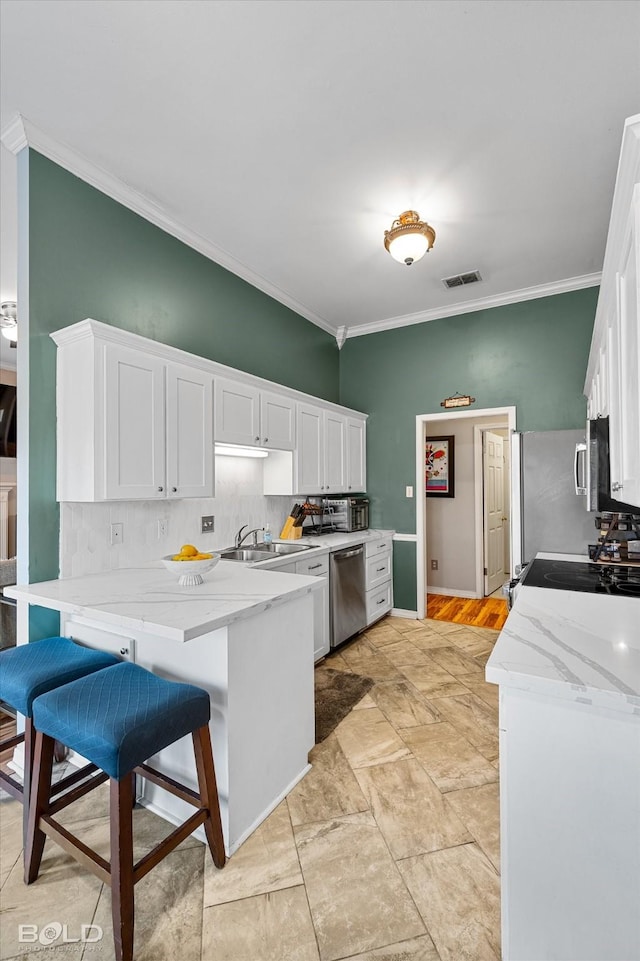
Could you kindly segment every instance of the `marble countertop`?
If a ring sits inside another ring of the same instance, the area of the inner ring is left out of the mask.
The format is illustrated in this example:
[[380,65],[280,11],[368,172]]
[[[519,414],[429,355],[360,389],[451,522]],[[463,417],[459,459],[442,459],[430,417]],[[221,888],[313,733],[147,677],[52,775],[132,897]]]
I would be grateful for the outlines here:
[[[507,687],[598,706],[640,717],[640,602],[637,598],[530,587],[525,584],[518,589],[516,600],[486,666],[486,680]],[[581,561],[587,560],[577,555],[537,555]]]
[[[302,545],[310,549],[286,555],[278,555],[259,562],[252,562],[251,566],[260,569],[265,569],[276,563],[291,562],[333,552],[352,546],[378,540],[388,536],[391,542],[394,532],[389,530],[369,529],[365,531],[353,532],[339,532],[322,535],[304,536],[294,541],[282,541],[282,543],[292,543]],[[280,542],[275,538],[273,542]]]
[[159,563],[142,568],[129,569],[4,588],[7,596],[46,608],[88,617],[123,630],[143,631],[174,640],[183,642],[228,625],[240,619],[255,616],[277,604],[283,604],[322,587],[322,580],[314,577],[254,569],[231,561],[220,561],[211,571],[203,575],[204,584],[192,587],[180,587],[176,578]]

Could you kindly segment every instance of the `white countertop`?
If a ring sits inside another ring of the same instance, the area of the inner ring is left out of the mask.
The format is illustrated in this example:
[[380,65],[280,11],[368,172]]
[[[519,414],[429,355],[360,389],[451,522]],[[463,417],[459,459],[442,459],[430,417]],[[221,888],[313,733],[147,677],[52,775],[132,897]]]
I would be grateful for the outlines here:
[[322,581],[315,577],[252,569],[248,566],[231,561],[220,561],[211,571],[203,575],[204,583],[198,586],[180,587],[175,577],[158,562],[150,567],[122,570],[5,588],[5,595],[42,607],[92,618],[123,630],[140,630],[178,641],[186,641],[230,624],[242,618],[250,617],[322,587]]
[[[389,530],[369,529],[364,531],[354,532],[339,532],[321,535],[304,536],[299,539],[291,541],[280,541],[274,538],[274,542],[300,544],[311,549],[288,555],[280,555],[252,565],[260,569],[265,569],[276,561],[282,563],[285,558],[289,562],[335,551],[357,545],[379,540],[387,536],[392,541],[394,531]],[[250,546],[250,543],[242,546]]]
[[[640,602],[639,598],[530,587],[525,584],[518,589],[516,601],[486,666],[486,681],[512,688],[599,706],[640,717]],[[542,554],[537,556],[578,561],[588,560],[579,556]]]

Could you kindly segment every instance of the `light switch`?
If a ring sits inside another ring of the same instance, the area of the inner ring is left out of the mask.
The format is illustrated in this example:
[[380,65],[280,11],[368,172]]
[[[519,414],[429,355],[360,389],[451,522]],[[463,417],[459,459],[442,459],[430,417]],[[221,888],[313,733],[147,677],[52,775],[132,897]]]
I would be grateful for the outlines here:
[[406,497],[408,498],[412,498],[413,496],[413,486],[406,486]]

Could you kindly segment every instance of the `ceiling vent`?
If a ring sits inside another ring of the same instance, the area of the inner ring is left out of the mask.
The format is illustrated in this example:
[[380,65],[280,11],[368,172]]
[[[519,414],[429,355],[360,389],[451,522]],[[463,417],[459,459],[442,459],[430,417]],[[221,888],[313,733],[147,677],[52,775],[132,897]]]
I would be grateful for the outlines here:
[[472,271],[442,279],[442,281],[445,287],[449,289],[478,282],[482,280],[482,278],[478,270]]

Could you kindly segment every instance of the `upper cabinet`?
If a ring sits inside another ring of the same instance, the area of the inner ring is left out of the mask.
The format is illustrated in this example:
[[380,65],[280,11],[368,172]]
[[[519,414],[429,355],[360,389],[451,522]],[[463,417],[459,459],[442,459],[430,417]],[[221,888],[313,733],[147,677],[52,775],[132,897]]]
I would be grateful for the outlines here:
[[365,490],[365,440],[366,416],[290,389],[105,324],[88,319],[51,334],[57,348],[57,498],[62,501],[96,501],[200,497],[214,497],[214,442],[269,449],[263,470],[263,493],[276,495],[341,493]]
[[365,463],[366,421],[364,417],[359,418],[312,405],[298,403],[298,438],[295,461],[295,493],[309,495],[361,492],[366,489],[366,478]]
[[585,388],[589,417],[609,416],[611,495],[617,500],[640,506],[640,336],[639,332],[640,296],[640,115],[626,120],[616,183]]
[[125,499],[153,499],[214,496],[212,405],[213,379],[206,371],[165,360],[150,352],[94,336],[89,321],[86,326],[76,325],[72,336],[59,332],[57,367],[57,498],[63,501],[95,501]]
[[248,384],[216,377],[215,388],[215,437],[217,442],[246,446],[255,446],[279,450],[293,450],[295,442],[295,401],[286,396],[259,389]]

